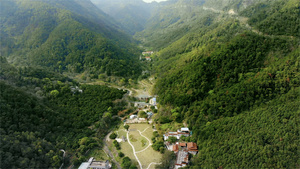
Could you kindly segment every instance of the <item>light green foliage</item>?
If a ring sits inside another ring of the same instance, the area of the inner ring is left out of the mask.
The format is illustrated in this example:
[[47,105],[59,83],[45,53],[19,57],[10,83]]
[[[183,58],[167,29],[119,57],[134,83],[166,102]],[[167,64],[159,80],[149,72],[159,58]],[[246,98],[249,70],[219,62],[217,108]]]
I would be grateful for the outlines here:
[[56,97],[59,95],[59,91],[57,90],[52,90],[50,93],[51,96]]
[[139,111],[138,115],[140,119],[141,118],[147,118],[148,116],[146,112],[144,111]]

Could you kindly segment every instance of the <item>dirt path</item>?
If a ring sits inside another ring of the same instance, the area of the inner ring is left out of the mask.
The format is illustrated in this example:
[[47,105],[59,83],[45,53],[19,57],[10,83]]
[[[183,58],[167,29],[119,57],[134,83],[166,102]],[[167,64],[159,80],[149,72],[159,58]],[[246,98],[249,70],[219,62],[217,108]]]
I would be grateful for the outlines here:
[[233,17],[238,20],[239,20],[240,23],[245,26],[248,30],[252,31],[252,32],[262,36],[269,37],[280,37],[289,38],[293,39],[294,37],[293,36],[277,35],[269,35],[259,31],[260,30],[256,29],[250,25],[248,24],[248,20],[249,18],[237,15],[239,14],[237,13],[232,9],[231,9],[227,12],[221,10],[213,9],[215,8],[210,8],[203,6],[204,11],[205,10],[209,10],[216,13],[225,14],[230,15],[228,16]]
[[151,128],[149,127],[147,128],[142,132],[140,130],[136,130],[140,133],[140,135],[147,139],[149,143],[147,147],[144,149],[140,151],[134,153],[140,153],[148,149],[152,144],[150,140],[145,136],[141,133],[145,132],[148,128]]
[[122,169],[120,165],[115,159],[113,154],[109,149],[107,144],[106,143],[107,140],[109,140],[109,135],[113,132],[110,132],[110,133],[106,135],[106,136],[103,140],[104,144],[103,151],[110,157],[111,157],[112,160],[116,165],[118,169]]
[[142,165],[137,156],[136,153],[134,146],[131,144],[129,137],[129,130],[127,133],[127,138],[128,142],[131,146],[133,150],[133,153],[135,157],[139,164],[140,169],[142,169]]
[[149,169],[152,164],[160,164],[162,163],[157,163],[153,162],[149,164],[147,168],[148,169]]
[[[131,143],[129,137],[129,131],[127,131],[127,138],[128,142],[131,146],[133,150],[133,153],[135,157],[139,164],[140,169],[143,169],[142,165],[138,158],[136,154],[139,153],[140,153],[146,150],[152,145],[151,140],[147,138],[147,137],[142,134],[144,132],[149,128],[151,127],[149,127],[145,129],[141,132],[140,130],[136,130],[139,132],[141,136],[147,139],[149,143],[148,146],[144,149],[140,151],[136,152],[134,147]],[[148,165],[147,169],[149,169],[151,165],[156,164],[162,164],[160,163],[152,162]]]

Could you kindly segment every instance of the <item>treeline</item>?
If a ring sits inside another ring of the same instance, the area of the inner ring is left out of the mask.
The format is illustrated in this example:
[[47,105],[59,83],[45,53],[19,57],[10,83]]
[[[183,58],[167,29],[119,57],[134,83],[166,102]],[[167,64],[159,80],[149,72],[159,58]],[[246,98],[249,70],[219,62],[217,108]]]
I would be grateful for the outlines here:
[[[55,73],[41,69],[29,68],[15,68],[11,66],[2,58],[0,73],[0,91],[1,147],[0,151],[1,157],[1,168],[58,168],[63,162],[66,166],[72,162],[76,164],[86,160],[84,154],[90,149],[101,146],[103,137],[111,126],[120,121],[113,117],[122,107],[123,103],[114,104],[113,101],[122,98],[125,92],[120,90],[103,86],[81,86],[76,82]],[[62,149],[66,151],[66,155],[63,159]]]

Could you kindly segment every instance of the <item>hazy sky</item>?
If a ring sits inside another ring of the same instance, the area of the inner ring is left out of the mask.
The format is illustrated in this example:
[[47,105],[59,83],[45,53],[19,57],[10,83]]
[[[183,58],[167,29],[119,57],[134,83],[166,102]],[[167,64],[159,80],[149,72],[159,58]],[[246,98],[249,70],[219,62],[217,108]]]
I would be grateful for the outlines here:
[[148,2],[157,1],[155,2],[167,1],[165,0],[143,0],[143,1]]

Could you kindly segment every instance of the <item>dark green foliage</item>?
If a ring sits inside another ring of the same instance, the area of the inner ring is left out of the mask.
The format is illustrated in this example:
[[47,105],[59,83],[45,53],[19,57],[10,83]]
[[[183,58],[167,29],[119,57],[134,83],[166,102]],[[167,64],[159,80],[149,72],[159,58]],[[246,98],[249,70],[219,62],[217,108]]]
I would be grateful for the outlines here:
[[120,158],[124,157],[124,153],[120,152],[118,153],[120,154],[118,154]]
[[170,143],[174,143],[178,140],[177,139],[176,137],[170,137],[166,140],[169,141]]
[[[161,38],[173,43],[157,53],[154,57],[153,66],[158,79],[154,90],[159,94],[159,102],[164,105],[156,121],[162,123],[168,123],[169,118],[173,123],[185,121],[193,132],[192,136],[181,140],[198,142],[199,154],[191,159],[191,168],[296,168],[299,164],[299,157],[296,146],[299,142],[298,129],[295,125],[300,121],[295,119],[299,114],[299,96],[299,79],[300,75],[299,58],[299,2],[294,0],[259,1],[263,3],[257,5],[252,1],[223,1],[213,0],[205,2],[204,6],[210,11],[215,10],[214,14],[207,14],[207,23],[198,21],[199,25],[193,24],[194,29],[190,29],[177,34],[181,39],[174,39],[167,35]],[[182,26],[178,23],[157,27],[151,38],[162,32],[158,30],[173,30],[165,34],[182,30]],[[247,24],[247,18],[226,14],[231,9],[241,12],[243,16],[249,17],[249,22],[252,27]],[[166,22],[168,17],[176,19],[176,14],[171,14],[167,17],[163,15],[162,24]],[[156,138],[152,148],[158,148]],[[181,107],[180,111],[172,111],[177,107]],[[215,6],[209,5],[217,2],[221,2]],[[230,6],[230,2],[239,6]],[[253,2],[254,6],[247,8]],[[158,40],[157,44],[161,45]]]
[[174,152],[170,151],[166,151],[162,156],[163,156],[161,159],[161,164],[155,166],[156,169],[161,169],[174,168],[175,161],[176,159],[176,154],[175,156]]
[[110,134],[109,138],[111,139],[115,139],[117,136],[117,134],[115,133],[111,133],[113,134]]
[[144,111],[139,111],[138,116],[141,118],[147,118],[148,116],[146,112]]
[[130,126],[129,125],[125,125],[124,127],[128,132],[128,130]]
[[[299,110],[300,98],[299,87],[293,89],[288,93],[278,98],[265,106],[262,106],[252,111],[246,112],[237,116],[219,119],[207,124],[203,126],[194,125],[193,130],[194,136],[198,138],[199,155],[193,161],[194,167],[190,168],[217,168],[221,166],[232,168],[290,168],[288,167],[295,168],[299,163],[299,159],[298,146],[300,142],[299,133],[300,131],[298,126],[299,122],[300,108]],[[197,120],[198,125],[200,121],[200,116]]]
[[131,169],[137,169],[139,168],[135,165],[132,165],[128,168]]
[[[88,150],[100,146],[98,139],[92,138],[97,135],[100,138],[106,134],[110,126],[119,123],[113,120],[109,113],[116,113],[119,109],[110,108],[115,106],[112,103],[113,100],[122,98],[124,92],[117,89],[101,86],[82,86],[83,93],[77,92],[74,93],[70,91],[71,85],[76,85],[76,82],[69,81],[70,79],[42,69],[28,68],[23,68],[17,69],[11,66],[2,58],[1,62],[0,73],[1,78],[0,85],[0,113],[1,148],[1,161],[6,161],[1,163],[1,168],[27,167],[28,168],[58,168],[62,163],[62,155],[59,150],[64,149],[69,154],[65,159],[65,164],[69,163],[69,156],[73,155],[78,162],[84,160],[81,154],[85,154]],[[50,95],[53,91],[57,91],[55,96]]]
[[156,151],[160,151],[160,148],[164,148],[164,144],[163,141],[156,141],[152,146],[152,148]]
[[159,150],[161,154],[164,154],[165,152],[165,148],[164,147],[160,147]]
[[162,124],[168,123],[172,120],[168,117],[166,116],[161,116],[158,121],[158,122]]
[[121,148],[119,143],[115,140],[114,139],[113,143],[117,150],[120,150]]
[[[278,45],[283,45],[270,39],[266,39],[253,34],[246,33],[238,36],[229,43],[211,53],[209,57],[202,56],[197,60],[189,64],[182,69],[178,69],[174,71],[166,77],[158,80],[157,85],[158,93],[161,94],[160,103],[171,103],[174,105],[188,105],[200,99],[205,101],[200,103],[199,109],[208,114],[214,114],[230,116],[234,113],[238,113],[243,110],[247,110],[257,102],[260,96],[263,99],[271,99],[277,94],[281,92],[281,86],[289,90],[292,84],[282,82],[279,77],[273,78],[274,70],[260,69],[263,65],[267,53],[271,45],[273,49]],[[296,54],[299,52],[295,52],[290,57],[292,63],[297,62]],[[289,74],[297,70],[298,68],[289,64],[293,69],[289,71],[286,68],[282,67]],[[291,74],[288,78],[296,80],[296,76]],[[254,87],[259,85],[260,89]],[[249,75],[252,77],[249,81]],[[240,93],[241,91],[244,91],[244,94]],[[269,81],[267,84],[265,81]]]
[[122,165],[121,163],[122,168],[129,168],[132,164],[131,159],[130,158],[126,156],[126,158],[125,156],[122,160]]

